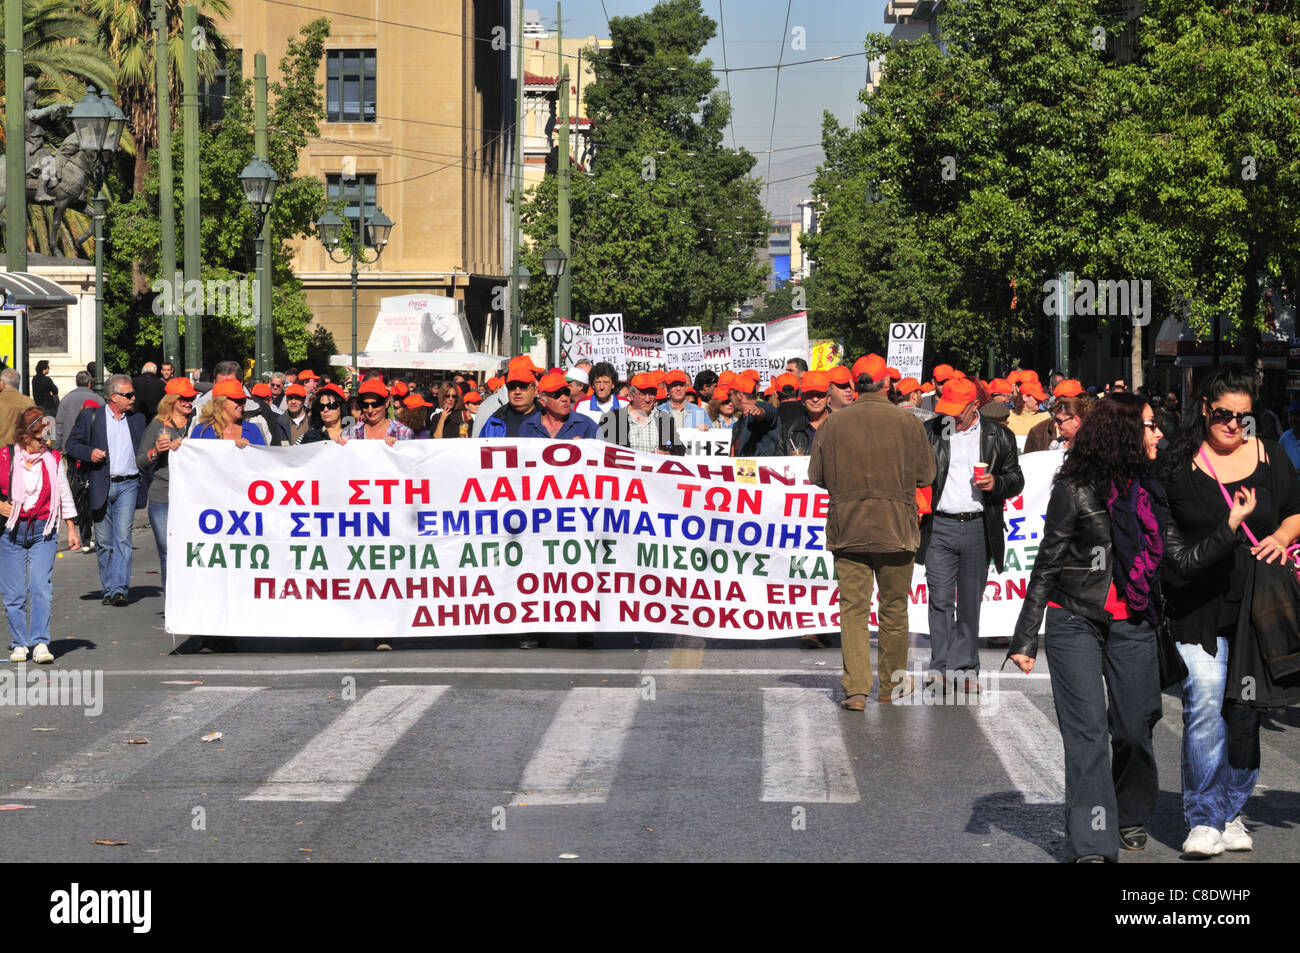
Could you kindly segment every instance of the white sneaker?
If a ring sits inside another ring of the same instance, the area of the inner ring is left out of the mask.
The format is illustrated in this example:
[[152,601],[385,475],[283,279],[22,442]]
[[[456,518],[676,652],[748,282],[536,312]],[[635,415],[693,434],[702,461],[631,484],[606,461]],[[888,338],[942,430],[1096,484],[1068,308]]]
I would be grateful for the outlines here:
[[1182,847],[1182,851],[1184,855],[1195,857],[1212,857],[1223,853],[1225,849],[1223,837],[1217,829],[1206,825],[1199,825],[1192,828]]
[[28,655],[28,651],[27,647],[21,646],[17,646],[12,649],[9,659],[12,663],[23,663],[27,661]]
[[53,663],[54,657],[50,651],[46,643],[37,643],[34,648],[32,654],[33,661],[37,663]]
[[1223,848],[1228,851],[1250,851],[1254,848],[1252,839],[1245,829],[1244,822],[1240,815],[1232,821],[1228,822],[1222,835]]

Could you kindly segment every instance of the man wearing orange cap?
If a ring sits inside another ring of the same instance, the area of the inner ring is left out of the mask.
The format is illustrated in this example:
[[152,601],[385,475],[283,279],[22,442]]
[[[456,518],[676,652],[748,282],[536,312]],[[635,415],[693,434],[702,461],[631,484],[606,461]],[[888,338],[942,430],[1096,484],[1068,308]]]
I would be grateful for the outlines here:
[[[517,363],[509,370],[503,390],[506,395],[506,404],[491,412],[481,428],[478,435],[483,438],[520,436],[524,422],[540,414],[540,408],[537,404],[537,377],[531,367],[531,359],[527,359],[527,364]],[[474,421],[478,427],[478,416]],[[490,398],[483,402],[485,407]]]
[[668,372],[664,380],[668,396],[666,401],[658,405],[658,409],[667,412],[673,417],[679,432],[685,429],[704,430],[711,430],[711,422],[706,411],[697,404],[693,404],[686,399],[686,393],[690,380],[685,370],[675,369]]
[[305,387],[301,384],[294,384],[285,388],[286,402],[286,411],[284,418],[288,432],[286,437],[290,446],[300,444],[310,428],[310,419],[306,408],[307,392]]
[[519,436],[547,439],[571,439],[594,438],[598,437],[596,424],[584,415],[571,412],[573,401],[572,390],[565,374],[553,372],[543,376],[538,385],[538,400],[543,412],[523,419],[519,431]]
[[915,552],[919,544],[916,490],[933,482],[935,462],[920,421],[887,401],[888,371],[884,360],[875,355],[859,359],[853,367],[858,401],[829,415],[820,427],[809,460],[809,481],[828,490],[830,501],[826,525],[826,547],[832,552],[840,593],[841,642],[843,657],[843,709],[862,712],[873,685],[869,633],[873,585],[879,593],[878,701],[885,704],[910,694],[916,685],[906,673],[908,649],[908,607]]
[[658,385],[652,374],[643,372],[634,375],[630,383],[629,399],[626,405],[603,415],[599,425],[600,439],[639,451],[678,455],[684,454],[685,448],[678,439],[676,424],[671,415],[655,407]]
[[932,419],[935,415],[932,411],[922,408],[922,400],[925,394],[921,384],[914,378],[908,377],[899,381],[896,390],[901,398],[900,407],[911,413],[923,422]]
[[936,459],[936,477],[932,493],[933,512],[923,518],[918,562],[925,564],[929,605],[929,628],[932,651],[927,684],[938,694],[946,691],[977,692],[980,666],[978,620],[991,558],[1002,573],[1005,549],[1004,502],[1020,493],[1024,485],[1014,437],[1008,428],[979,415],[978,386],[970,379],[950,379],[934,409],[939,416],[923,425]]
[[510,379],[513,375],[518,383],[527,380],[533,383],[534,389],[527,403],[535,404],[535,383],[544,373],[533,361],[529,355],[520,355],[510,359],[502,386],[484,399],[474,419],[473,437],[485,436],[483,431],[491,417],[510,404]]
[[737,421],[732,428],[731,456],[738,457],[771,456],[775,454],[780,418],[776,408],[764,401],[758,399],[757,371],[752,377],[748,372],[743,372],[733,379],[730,391]]
[[820,427],[829,416],[828,400],[829,376],[825,371],[805,371],[799,383],[801,412],[783,423],[778,434],[776,456],[806,456],[810,454]]
[[829,377],[828,406],[829,410],[834,411],[846,407],[855,402],[857,395],[850,369],[843,365],[837,365],[828,372]]

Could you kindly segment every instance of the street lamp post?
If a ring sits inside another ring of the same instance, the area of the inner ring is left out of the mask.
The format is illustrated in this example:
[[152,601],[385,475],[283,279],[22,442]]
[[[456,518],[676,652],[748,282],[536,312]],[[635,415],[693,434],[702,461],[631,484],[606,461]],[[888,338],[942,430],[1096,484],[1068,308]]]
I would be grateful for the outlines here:
[[[331,210],[327,210],[316,223],[320,240],[325,248],[331,261],[342,263],[351,259],[352,320],[351,325],[353,382],[355,386],[359,377],[357,335],[357,307],[358,263],[370,264],[377,261],[386,246],[394,223],[378,207],[375,215],[366,221],[364,195],[359,207],[358,227],[352,230],[348,246],[341,249],[342,219]],[[365,257],[364,248],[369,248],[375,253],[373,258]],[[335,250],[342,250],[344,257],[335,257]]]
[[568,256],[557,246],[553,246],[543,254],[543,264],[547,275],[556,279],[553,297],[553,347],[552,351],[554,360],[552,366],[561,367],[561,316],[559,308],[560,277],[564,274],[567,266]]
[[260,380],[262,374],[273,371],[273,319],[269,309],[261,305],[261,287],[269,287],[271,280],[271,267],[268,229],[264,230],[264,225],[279,183],[278,176],[272,167],[259,156],[255,155],[252,160],[241,172],[239,178],[247,201],[254,214],[256,222],[256,248],[257,270],[260,278],[256,305],[257,311],[255,378]]
[[510,356],[517,356],[521,351],[523,305],[522,293],[529,288],[531,280],[531,273],[521,261],[514,276],[514,281],[516,293],[514,298],[518,303],[517,313],[512,318],[510,349]]
[[89,156],[92,175],[92,213],[94,224],[95,259],[95,377],[93,384],[95,391],[102,395],[104,390],[104,351],[103,328],[104,285],[103,276],[103,226],[106,198],[104,183],[109,158],[117,150],[127,118],[106,90],[97,95],[94,86],[88,86],[85,96],[72,110],[71,117],[78,140],[78,148]]

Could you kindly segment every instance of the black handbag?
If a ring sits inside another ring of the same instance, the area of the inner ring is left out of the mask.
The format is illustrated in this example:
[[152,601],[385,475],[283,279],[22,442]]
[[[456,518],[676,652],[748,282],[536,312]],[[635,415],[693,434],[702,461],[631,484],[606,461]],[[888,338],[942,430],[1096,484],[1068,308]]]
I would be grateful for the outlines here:
[[1183,682],[1190,675],[1186,664],[1178,650],[1173,635],[1167,607],[1162,594],[1160,620],[1156,627],[1156,642],[1161,688],[1168,689]]

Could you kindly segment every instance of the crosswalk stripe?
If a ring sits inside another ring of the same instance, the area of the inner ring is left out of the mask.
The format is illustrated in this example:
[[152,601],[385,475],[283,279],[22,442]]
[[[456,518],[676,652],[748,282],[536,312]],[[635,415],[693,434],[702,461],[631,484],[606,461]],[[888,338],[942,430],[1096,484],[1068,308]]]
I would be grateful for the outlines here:
[[1012,691],[998,691],[996,705],[978,706],[976,721],[999,759],[1006,773],[1027,804],[1064,804],[1064,750],[1058,727],[1038,707],[1021,693]]
[[624,744],[637,710],[639,690],[634,688],[579,687],[570,689],[525,769],[512,806],[602,803],[607,800]]
[[250,795],[240,799],[247,801],[344,802],[419,718],[447,691],[448,686],[378,686],[356,700],[340,717],[319,733]]
[[839,709],[826,692],[815,688],[763,688],[762,801],[793,802],[851,803],[860,801],[851,760],[841,733]]
[[[39,775],[28,790],[22,791],[25,798],[81,800],[94,798],[106,790],[106,786],[125,782],[143,765],[164,754],[169,747],[188,738],[196,741],[219,714],[263,689],[259,687],[198,687],[175,696],[162,704],[140,715],[123,728],[101,736],[94,744]],[[148,738],[148,745],[128,745],[123,742],[138,737]]]

